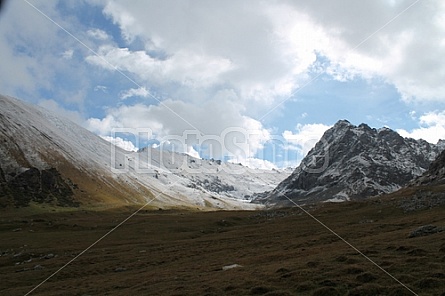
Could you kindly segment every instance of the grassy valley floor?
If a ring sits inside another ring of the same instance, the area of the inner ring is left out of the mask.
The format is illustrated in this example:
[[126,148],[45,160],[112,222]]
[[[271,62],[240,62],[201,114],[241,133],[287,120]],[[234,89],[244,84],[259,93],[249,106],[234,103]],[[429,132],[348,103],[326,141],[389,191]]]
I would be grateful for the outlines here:
[[308,215],[297,208],[252,212],[247,211],[229,212],[141,211],[76,258],[79,254],[106,234],[132,213],[133,209],[112,210],[99,212],[83,210],[33,214],[22,210],[2,211],[0,221],[0,295],[25,295],[71,260],[75,259],[28,295],[413,295],[404,285],[419,295],[445,295],[445,231],[411,238],[409,233],[421,226],[430,224],[445,228],[445,206],[405,213],[395,201],[388,199],[338,204],[325,204],[309,208],[310,213],[391,275],[387,274]]

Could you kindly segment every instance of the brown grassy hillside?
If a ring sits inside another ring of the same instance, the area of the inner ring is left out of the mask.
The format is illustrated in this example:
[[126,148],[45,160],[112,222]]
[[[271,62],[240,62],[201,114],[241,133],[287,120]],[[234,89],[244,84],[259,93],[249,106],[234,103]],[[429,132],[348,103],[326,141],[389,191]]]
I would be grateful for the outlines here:
[[[109,211],[76,211],[32,213],[30,208],[2,213],[0,228],[0,295],[24,295],[71,260],[76,259],[35,290],[29,295],[414,295],[391,276],[419,295],[445,295],[445,232],[428,233],[424,236],[409,237],[413,231],[424,225],[434,225],[438,231],[445,226],[444,206],[406,211],[400,204],[400,197],[391,197],[340,204],[326,204],[307,208],[311,214],[364,254],[367,259],[298,208],[253,212],[218,212],[142,211],[105,237],[78,258],[75,257],[134,212],[131,208]],[[234,264],[240,265],[227,270],[222,268]],[[383,268],[390,276],[379,268]]]

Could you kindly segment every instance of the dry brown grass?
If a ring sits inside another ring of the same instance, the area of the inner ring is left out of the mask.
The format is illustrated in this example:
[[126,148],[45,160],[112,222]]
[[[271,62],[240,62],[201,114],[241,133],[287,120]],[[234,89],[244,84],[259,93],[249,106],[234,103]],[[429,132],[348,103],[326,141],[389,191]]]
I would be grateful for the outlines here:
[[[142,211],[109,235],[37,289],[30,295],[412,295],[408,290],[311,218],[296,208],[261,212],[195,212],[173,211]],[[445,226],[444,207],[406,213],[394,206],[394,202],[374,200],[341,204],[324,204],[312,209],[311,213],[396,278],[419,295],[441,295],[445,288],[445,232],[417,238],[408,238],[409,233],[420,225],[431,224]],[[127,217],[134,209],[123,208],[107,211],[72,211],[37,213],[30,210],[12,210],[2,213],[0,228],[0,253],[1,295],[23,295],[45,279]],[[243,266],[223,271],[221,267],[236,264]],[[48,254],[55,254],[53,258],[45,259]]]

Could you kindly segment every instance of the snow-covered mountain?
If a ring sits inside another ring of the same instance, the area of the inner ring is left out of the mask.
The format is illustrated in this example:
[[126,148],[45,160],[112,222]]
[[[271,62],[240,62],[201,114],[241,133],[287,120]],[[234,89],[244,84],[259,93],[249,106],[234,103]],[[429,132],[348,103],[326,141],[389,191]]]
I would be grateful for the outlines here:
[[42,108],[31,105],[10,97],[0,96],[0,207],[9,205],[22,206],[37,203],[47,203],[63,206],[73,206],[108,207],[137,204],[143,204],[152,200],[149,207],[171,208],[189,208],[208,209],[212,208],[231,209],[251,209],[259,206],[250,203],[250,197],[255,193],[271,190],[291,173],[286,171],[253,169],[236,164],[194,158],[188,155],[148,148],[135,152],[126,151],[113,145],[83,128]]
[[256,201],[268,204],[291,205],[290,199],[299,204],[310,203],[320,201],[341,201],[378,195],[395,191],[422,174],[445,147],[445,141],[440,141],[436,144],[431,144],[423,140],[417,140],[402,137],[396,132],[388,128],[374,129],[365,124],[355,126],[345,120],[341,120],[325,133],[319,141],[290,176],[282,182],[271,192],[257,196]]

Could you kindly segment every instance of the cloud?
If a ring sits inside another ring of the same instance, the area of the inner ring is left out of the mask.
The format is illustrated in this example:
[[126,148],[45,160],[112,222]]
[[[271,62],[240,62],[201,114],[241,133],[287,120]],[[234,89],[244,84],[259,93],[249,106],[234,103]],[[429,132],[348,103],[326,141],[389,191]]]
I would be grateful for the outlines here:
[[441,139],[445,139],[445,111],[436,111],[427,113],[419,117],[419,123],[420,127],[409,131],[402,129],[397,129],[397,131],[400,135],[404,137],[408,137],[416,139],[423,139],[431,143],[437,143]]
[[238,159],[237,158],[229,160],[229,162],[234,163],[240,163],[245,166],[256,169],[260,169],[267,170],[277,169],[277,166],[273,163],[267,160],[256,158],[248,158]]
[[194,146],[188,146],[188,151],[186,153],[191,156],[195,158],[198,158],[199,160],[200,156],[199,153],[192,147]]
[[109,136],[114,128],[118,128],[122,127],[122,123],[117,120],[114,116],[109,114],[105,117],[101,119],[95,118],[89,118],[86,122],[86,127],[91,131],[101,136]]
[[320,53],[326,56],[332,65],[326,71],[339,80],[348,80],[358,76],[366,78],[381,76],[396,87],[406,101],[416,100],[421,101],[427,100],[438,101],[444,101],[445,61],[440,58],[445,48],[443,37],[445,33],[445,23],[444,19],[445,5],[443,1],[379,1],[357,2],[353,0],[329,3],[322,1],[288,1],[296,10],[304,10],[311,19],[321,26],[328,39],[329,46],[320,49]]
[[[158,85],[167,86],[171,83],[193,90],[203,88],[233,89],[240,100],[261,102],[266,109],[275,102],[290,95],[300,87],[312,70],[318,56],[324,56],[329,62],[323,71],[338,80],[345,81],[358,77],[365,78],[379,77],[394,85],[406,101],[419,100],[444,101],[445,60],[441,58],[445,47],[443,37],[445,33],[444,2],[437,0],[412,2],[407,0],[358,2],[349,0],[333,3],[325,1],[282,1],[278,2],[234,1],[214,1],[178,3],[174,1],[142,1],[129,4],[125,0],[106,1],[88,0],[89,4],[103,9],[103,13],[119,28],[128,46],[117,45],[107,32],[98,28],[86,28],[76,17],[67,18],[58,7],[57,3],[38,2],[38,8],[61,25],[96,49],[114,65],[137,76],[137,82],[155,81]],[[4,73],[3,89],[18,88],[17,83],[21,78],[20,88],[28,89],[41,84],[50,88],[56,70],[46,66],[55,64],[52,49],[78,43],[69,36],[59,33],[59,28],[46,19],[25,2],[11,1],[6,12],[2,16],[0,31],[1,44],[9,44],[14,41],[13,46],[0,46],[2,61],[14,61],[15,70],[11,77]],[[113,69],[94,56],[89,56],[86,60],[95,65]],[[33,49],[32,54],[17,55],[16,49],[28,46]],[[144,50],[131,50],[131,44],[136,41],[140,42]],[[81,6],[71,1],[67,6],[73,9]],[[61,52],[70,53],[69,49],[63,48]],[[174,99],[185,99],[176,95]]]
[[149,91],[147,91],[145,87],[141,87],[136,89],[134,88],[132,88],[122,92],[120,95],[120,99],[124,100],[131,97],[137,96],[141,97],[145,97],[149,96]]
[[199,86],[201,87],[213,84],[219,82],[219,76],[228,71],[231,67],[231,62],[227,59],[220,57],[216,57],[209,55],[202,55],[184,50],[177,52],[167,59],[158,59],[151,56],[144,51],[132,51],[127,48],[119,48],[108,45],[99,47],[98,55],[90,55],[85,60],[94,65],[100,66],[108,70],[114,71],[116,69],[137,75],[139,81],[150,81],[159,85],[167,85],[172,82],[177,83],[183,86],[194,88]]
[[105,93],[109,92],[108,91],[108,88],[105,86],[101,85],[97,85],[94,87],[94,91],[96,92],[99,91]]
[[71,59],[73,56],[74,51],[71,49],[69,49],[67,50],[62,53],[62,57],[65,59]]
[[104,41],[105,40],[109,39],[109,35],[104,31],[96,28],[97,29],[91,29],[87,31],[87,35],[95,39]]
[[320,139],[326,130],[332,126],[330,126],[323,124],[298,124],[296,127],[296,132],[294,132],[287,130],[283,132],[282,136],[290,145],[287,149],[296,149],[302,156],[302,157],[306,156],[310,149],[312,149],[315,145]]
[[[46,20],[39,15],[28,5],[23,1],[8,1],[8,10],[3,12],[0,21],[0,58],[2,61],[2,67],[0,67],[0,89],[5,92],[15,96],[18,94],[35,92],[38,87],[49,86],[50,76],[50,70],[46,68],[40,68],[40,61],[50,59],[54,60],[53,56],[46,54],[44,49],[50,44],[54,44],[56,28]],[[50,14],[54,13],[53,3],[45,3],[44,6]],[[54,56],[60,57],[60,49]],[[19,11],[21,15],[15,15],[14,11]]]
[[[445,61],[441,58],[445,45],[442,37],[445,33],[444,6],[442,1],[416,2],[410,9],[411,1],[370,1],[362,4],[351,0],[333,3],[322,1],[284,1],[277,3],[243,1],[239,2],[224,2],[208,1],[198,4],[178,4],[172,1],[154,2],[148,1],[130,5],[120,0],[106,3],[103,11],[122,29],[122,34],[129,42],[137,36],[143,38],[150,47],[166,53],[168,59],[161,64],[168,64],[168,60],[191,60],[192,65],[198,64],[193,60],[212,60],[217,65],[226,67],[223,71],[204,76],[218,76],[217,81],[222,81],[237,90],[242,98],[271,103],[281,96],[287,96],[297,89],[302,78],[310,69],[319,54],[328,58],[329,66],[323,70],[338,80],[345,81],[360,77],[364,78],[381,77],[395,85],[405,100],[444,100]],[[180,69],[183,74],[171,79],[182,81],[178,78],[196,77],[192,67],[188,68],[183,65]],[[196,85],[198,80],[192,79],[192,85]]]
[[134,152],[138,151],[138,148],[134,146],[134,145],[131,141],[125,140],[119,137],[102,136],[100,137],[116,146],[128,151],[134,151]]
[[[79,60],[86,49],[70,36],[60,31],[60,28],[50,21],[25,1],[8,1],[8,8],[0,19],[0,58],[3,62],[0,71],[0,88],[3,93],[18,97],[22,99],[36,103],[43,99],[49,99],[56,100],[59,104],[75,102],[81,111],[83,101],[91,79],[90,73],[85,69],[86,64]],[[60,13],[58,2],[37,1],[32,3],[47,16],[52,20],[68,31],[75,32],[82,40],[83,32],[75,18],[67,18]]]
[[[211,100],[200,106],[182,101],[169,99],[164,101],[159,105],[147,105],[143,104],[125,105],[107,110],[107,115],[103,118],[89,118],[86,126],[91,130],[101,135],[109,135],[113,128],[129,128],[150,130],[155,138],[162,142],[168,140],[181,138],[189,135],[196,135],[201,142],[196,144],[202,145],[203,149],[200,153],[204,153],[209,157],[221,158],[224,154],[245,158],[253,157],[257,151],[263,148],[264,143],[270,139],[270,132],[258,121],[242,114],[240,106],[233,101],[217,101]],[[185,142],[186,138],[180,141]]]
[[[270,138],[270,130],[258,119],[300,89],[316,75],[347,82],[358,78],[370,81],[374,79],[393,85],[407,104],[420,101],[445,102],[445,61],[442,57],[445,48],[445,3],[439,0],[421,1],[321,1],[217,1],[187,2],[146,0],[129,3],[123,0],[86,0],[81,2],[71,1],[66,3],[39,1],[32,2],[46,14],[98,53],[98,58],[23,1],[11,1],[0,19],[0,88],[2,92],[38,102],[56,110],[73,105],[83,112],[88,112],[86,126],[100,135],[109,136],[112,127],[150,128],[158,138],[184,134],[187,129],[218,138],[224,134],[231,136],[230,153],[241,159],[252,159]],[[312,143],[306,139],[316,138],[326,126],[299,125],[296,130],[282,133],[290,143],[290,148],[306,153]],[[433,132],[439,134],[443,125],[437,117],[431,123],[426,115],[414,114],[421,126],[406,133],[434,140]],[[103,12],[94,23],[100,25],[100,29],[82,20],[89,4]],[[315,116],[313,109],[294,111],[295,116],[307,120],[307,115]],[[119,100],[138,95],[140,104],[131,104],[132,100]],[[292,97],[296,107],[301,92]],[[237,143],[243,137],[248,139],[248,145]],[[316,103],[325,102],[321,96],[315,98]],[[266,124],[278,125],[276,119]],[[278,109],[290,106],[283,103]],[[122,38],[115,38],[120,31]]]
[[47,99],[48,100],[43,100],[39,101],[38,105],[58,115],[66,118],[81,126],[85,123],[85,119],[82,116],[78,111],[68,110],[64,108],[57,102],[53,100]]
[[[286,35],[299,32],[302,27],[308,29],[316,27],[300,14],[295,19],[292,31],[284,30],[287,24],[279,23],[280,19],[287,16],[290,11],[274,9],[274,13],[270,12],[273,7],[265,2],[223,2],[211,1],[183,4],[171,1],[156,2],[152,1],[134,3],[130,5],[123,1],[113,1],[106,4],[103,12],[119,25],[123,36],[129,43],[137,37],[145,42],[147,51],[132,51],[127,48],[107,47],[100,48],[100,54],[120,69],[136,74],[143,80],[150,78],[160,82],[173,81],[191,89],[215,87],[235,90],[240,99],[260,102],[271,105],[279,97],[289,96],[297,87],[300,77],[315,60],[316,56],[312,46],[320,42],[322,35],[317,33],[299,34],[299,38],[290,41],[285,38]],[[110,67],[91,55],[87,61],[106,68]],[[160,60],[149,52],[162,53]],[[314,36],[314,41],[308,44],[308,38]]]

